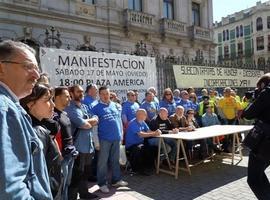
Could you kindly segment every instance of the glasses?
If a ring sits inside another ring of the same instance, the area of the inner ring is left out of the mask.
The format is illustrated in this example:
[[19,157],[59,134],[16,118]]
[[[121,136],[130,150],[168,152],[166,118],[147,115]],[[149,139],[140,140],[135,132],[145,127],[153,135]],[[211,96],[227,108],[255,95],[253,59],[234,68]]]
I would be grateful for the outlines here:
[[168,95],[172,95],[169,93],[164,94],[167,96]]
[[186,113],[189,115],[194,115],[194,113]]
[[0,61],[0,62],[4,63],[17,64],[22,65],[24,69],[30,72],[33,72],[34,70],[39,73],[40,73],[40,71],[38,67],[38,66],[31,62],[26,62],[28,61],[24,62],[20,62],[12,61],[2,60],[4,61]]

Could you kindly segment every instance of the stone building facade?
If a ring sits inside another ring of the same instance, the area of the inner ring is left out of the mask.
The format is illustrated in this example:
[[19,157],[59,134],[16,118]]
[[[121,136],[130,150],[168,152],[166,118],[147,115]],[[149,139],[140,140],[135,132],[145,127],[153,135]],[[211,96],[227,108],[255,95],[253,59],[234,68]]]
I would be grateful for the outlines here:
[[238,65],[244,63],[247,65],[253,65],[254,68],[269,71],[270,61],[270,0],[262,4],[259,0],[255,6],[235,13],[223,18],[221,22],[216,22],[214,26],[214,40],[217,45],[216,48],[216,61],[221,62],[237,63]]
[[186,60],[214,61],[215,56],[212,25],[213,17],[212,0],[56,0],[0,0],[0,40],[12,39],[25,42],[38,49],[40,46],[76,50],[89,50],[125,53],[132,54],[170,57],[174,56]]

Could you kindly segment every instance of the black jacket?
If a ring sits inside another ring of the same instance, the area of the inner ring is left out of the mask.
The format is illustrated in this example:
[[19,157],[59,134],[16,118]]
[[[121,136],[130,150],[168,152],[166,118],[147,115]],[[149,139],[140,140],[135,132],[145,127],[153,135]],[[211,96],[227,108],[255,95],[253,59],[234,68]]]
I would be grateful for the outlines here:
[[43,151],[46,161],[50,183],[50,185],[53,197],[55,197],[60,190],[61,180],[61,164],[60,155],[57,147],[55,143],[52,139],[50,135],[50,131],[43,125],[43,121],[40,121],[34,117],[35,116],[30,115],[32,120],[32,125],[38,137],[42,143],[43,145]]
[[259,120],[267,124],[270,124],[270,86],[268,86],[260,92],[260,93],[253,103],[252,103],[243,111],[242,116],[243,117],[247,119],[254,119]]

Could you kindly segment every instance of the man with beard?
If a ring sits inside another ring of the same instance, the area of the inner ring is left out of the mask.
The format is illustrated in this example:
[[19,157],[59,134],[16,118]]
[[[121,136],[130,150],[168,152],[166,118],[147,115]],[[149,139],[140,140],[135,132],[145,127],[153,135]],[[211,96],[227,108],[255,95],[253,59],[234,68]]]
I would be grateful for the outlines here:
[[97,117],[93,116],[89,116],[86,105],[82,104],[81,102],[84,96],[82,87],[78,85],[73,85],[75,86],[70,87],[69,91],[71,95],[72,99],[69,106],[65,109],[71,122],[74,142],[75,146],[79,153],[79,154],[75,161],[71,183],[69,190],[69,199],[77,199],[77,193],[80,193],[80,198],[87,199],[92,199],[97,198],[97,196],[88,192],[88,182],[87,178],[91,170],[91,163],[94,153],[94,149],[92,140],[93,128],[98,122]]
[[45,158],[42,149],[42,145],[34,131],[31,124],[30,119],[25,110],[19,105],[19,100],[30,94],[39,76],[39,70],[34,50],[28,46],[20,42],[9,41],[5,41],[0,44],[0,136],[0,178],[0,199],[39,199],[48,200],[52,199]]

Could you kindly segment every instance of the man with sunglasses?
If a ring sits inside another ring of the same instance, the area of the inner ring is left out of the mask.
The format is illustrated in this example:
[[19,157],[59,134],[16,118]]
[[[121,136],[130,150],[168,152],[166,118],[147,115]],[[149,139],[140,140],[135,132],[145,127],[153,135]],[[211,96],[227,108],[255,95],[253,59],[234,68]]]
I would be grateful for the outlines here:
[[35,56],[35,51],[28,46],[20,42],[9,41],[0,42],[0,136],[0,161],[0,199],[42,199],[47,200],[52,198],[46,165],[45,159],[42,150],[42,145],[32,127],[30,119],[25,110],[19,105],[19,100],[30,94],[39,76],[39,70]]

